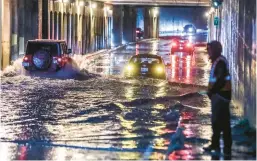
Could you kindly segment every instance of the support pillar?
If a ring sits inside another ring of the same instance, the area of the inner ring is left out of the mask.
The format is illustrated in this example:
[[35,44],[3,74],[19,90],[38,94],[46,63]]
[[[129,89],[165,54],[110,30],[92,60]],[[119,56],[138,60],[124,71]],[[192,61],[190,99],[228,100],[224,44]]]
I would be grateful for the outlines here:
[[[3,25],[2,27],[3,21],[3,12],[1,9],[0,14],[0,70],[2,70],[2,33]],[[2,10],[3,6],[3,0],[1,0],[0,3],[0,7]]]
[[11,30],[10,23],[11,25],[10,13],[11,11],[10,0],[2,0],[2,5],[3,5],[1,9],[2,9],[2,23],[1,21],[2,29],[2,43],[1,41],[2,49],[2,53],[1,57],[2,63],[2,69],[9,65],[10,61],[10,44],[11,38]]
[[113,6],[113,21],[112,38],[112,44],[113,42],[112,46],[118,46],[122,44],[122,40],[123,26],[123,6]]
[[12,10],[11,15],[11,59],[12,61],[17,59],[19,57],[18,48],[18,1],[14,0],[11,0],[11,12]]
[[159,36],[159,9],[156,7],[145,7],[144,10],[144,38],[158,38]]
[[136,8],[127,6],[124,6],[124,10],[123,25],[123,41],[124,39],[125,43],[132,42],[136,41],[136,16],[137,18],[136,13]]

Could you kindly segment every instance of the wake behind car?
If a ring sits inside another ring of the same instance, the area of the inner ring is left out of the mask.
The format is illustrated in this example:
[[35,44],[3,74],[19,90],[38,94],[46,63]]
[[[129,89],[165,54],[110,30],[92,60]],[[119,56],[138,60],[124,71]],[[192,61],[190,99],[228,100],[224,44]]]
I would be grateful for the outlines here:
[[149,54],[138,54],[140,55],[135,55],[131,57],[127,65],[125,65],[124,74],[125,77],[135,77],[139,76],[155,78],[162,79],[166,79],[166,72],[165,65],[163,60],[160,56]]
[[194,53],[194,44],[192,43],[188,40],[184,38],[174,38],[176,39],[172,39],[171,44],[171,54],[182,53],[187,53],[191,55]]
[[69,56],[70,52],[71,54],[71,49],[67,50],[67,46],[65,41],[63,40],[54,40],[42,39],[38,39],[36,40],[29,40],[27,43],[26,51],[23,60],[22,64],[25,69],[29,71],[37,71],[35,70],[44,71],[57,71],[64,67],[67,63],[71,61],[71,59]]

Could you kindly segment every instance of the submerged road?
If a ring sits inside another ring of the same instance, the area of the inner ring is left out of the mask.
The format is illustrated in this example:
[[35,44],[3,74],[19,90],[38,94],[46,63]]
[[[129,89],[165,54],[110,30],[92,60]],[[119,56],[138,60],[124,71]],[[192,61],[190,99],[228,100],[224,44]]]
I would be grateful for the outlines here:
[[[1,102],[0,155],[2,160],[20,160],[24,159],[35,160],[39,159],[48,160],[118,159],[185,159],[212,160],[211,155],[203,153],[202,146],[207,143],[211,137],[210,114],[210,102],[207,96],[197,93],[206,89],[210,67],[207,55],[203,48],[198,48],[193,56],[181,55],[170,56],[170,40],[149,40],[125,46],[125,47],[84,60],[79,56],[73,57],[82,75],[77,79],[57,79],[59,77],[75,70],[69,70],[57,73],[56,77],[30,76],[19,73],[13,74],[13,70],[1,77]],[[144,79],[124,79],[122,75],[123,67],[133,54],[149,53],[161,55],[166,63],[172,64],[168,69],[168,80],[160,80],[148,78]],[[171,136],[175,133],[178,126],[184,127],[185,141],[183,150],[171,151]],[[232,109],[232,123],[242,114],[238,109]],[[243,155],[233,151],[233,158],[248,159],[249,155]]]

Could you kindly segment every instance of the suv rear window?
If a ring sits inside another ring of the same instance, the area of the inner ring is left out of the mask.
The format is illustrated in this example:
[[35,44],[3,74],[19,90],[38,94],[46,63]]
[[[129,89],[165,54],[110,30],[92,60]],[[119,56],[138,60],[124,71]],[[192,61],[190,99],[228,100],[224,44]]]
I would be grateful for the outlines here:
[[48,43],[32,42],[28,42],[27,47],[26,54],[33,54],[38,51],[41,50],[47,51],[48,52],[52,54],[50,55],[58,55],[58,45],[55,43]]
[[146,63],[150,64],[159,63],[157,64],[161,63],[161,59],[157,58],[147,57],[134,57],[129,61],[132,63]]

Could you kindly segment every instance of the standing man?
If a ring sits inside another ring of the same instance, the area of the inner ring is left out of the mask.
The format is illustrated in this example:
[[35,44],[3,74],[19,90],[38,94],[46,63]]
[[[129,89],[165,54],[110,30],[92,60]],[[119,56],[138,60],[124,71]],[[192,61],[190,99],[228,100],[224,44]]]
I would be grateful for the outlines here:
[[231,156],[231,150],[232,142],[230,122],[230,111],[229,106],[231,99],[231,79],[229,71],[228,63],[225,57],[221,55],[222,51],[222,46],[220,42],[216,41],[213,41],[207,44],[207,49],[209,57],[212,63],[208,88],[208,96],[211,100],[211,109],[212,113],[211,120],[213,133],[212,138],[211,145],[203,149],[207,151],[214,151],[219,154],[220,152],[220,133],[223,132],[224,148],[224,156]]

